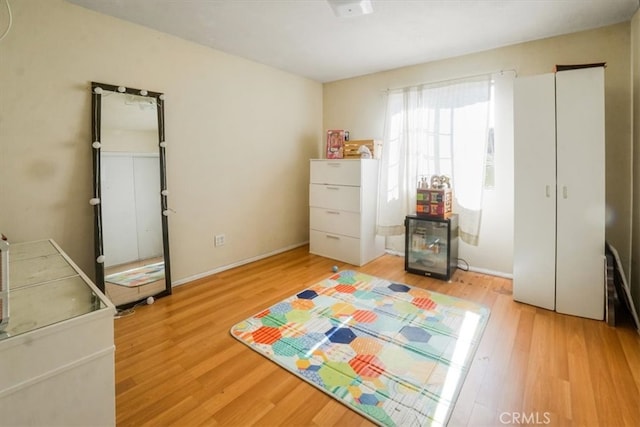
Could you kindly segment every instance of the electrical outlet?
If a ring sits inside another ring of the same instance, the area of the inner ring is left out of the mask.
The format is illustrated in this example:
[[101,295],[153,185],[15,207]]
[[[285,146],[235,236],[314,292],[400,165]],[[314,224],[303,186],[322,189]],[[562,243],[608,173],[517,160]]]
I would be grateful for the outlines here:
[[226,239],[225,234],[219,234],[214,236],[214,246],[217,247],[224,245],[226,243]]

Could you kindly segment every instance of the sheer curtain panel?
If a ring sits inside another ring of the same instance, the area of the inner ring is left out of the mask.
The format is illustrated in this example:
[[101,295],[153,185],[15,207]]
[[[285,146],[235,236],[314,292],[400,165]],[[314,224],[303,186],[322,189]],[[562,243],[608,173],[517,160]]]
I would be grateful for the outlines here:
[[404,231],[404,219],[406,215],[415,212],[417,183],[423,177],[428,178],[433,175],[447,175],[451,177],[454,199],[454,212],[459,214],[459,230],[462,241],[477,246],[480,226],[491,103],[491,75],[456,81],[445,84],[415,86],[389,92],[385,121],[384,148],[382,152],[379,192],[378,233],[385,236],[403,235]]

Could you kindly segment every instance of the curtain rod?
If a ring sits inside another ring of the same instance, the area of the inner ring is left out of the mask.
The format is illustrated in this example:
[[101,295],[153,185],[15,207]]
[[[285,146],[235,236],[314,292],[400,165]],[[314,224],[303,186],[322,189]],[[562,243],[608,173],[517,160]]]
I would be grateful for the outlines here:
[[386,93],[394,91],[406,89],[406,88],[416,86],[437,86],[442,85],[446,83],[457,81],[461,81],[478,77],[486,76],[490,76],[496,74],[502,75],[507,72],[513,72],[517,78],[517,70],[513,69],[503,69],[505,70],[494,71],[472,75],[463,76],[459,77],[436,81],[412,84],[401,87],[392,88],[388,88],[382,91]]

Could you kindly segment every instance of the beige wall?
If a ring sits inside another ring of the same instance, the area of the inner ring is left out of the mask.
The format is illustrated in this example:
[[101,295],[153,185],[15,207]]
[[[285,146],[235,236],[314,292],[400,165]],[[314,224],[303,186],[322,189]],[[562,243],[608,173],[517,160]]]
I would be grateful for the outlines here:
[[640,311],[640,10],[634,14],[631,24],[632,80],[633,90],[633,172],[634,177],[633,184],[633,209],[632,262],[630,275],[632,294],[636,309]]
[[[438,81],[514,68],[520,76],[552,72],[556,64],[607,62],[606,79],[606,148],[607,192],[606,197],[608,208],[607,238],[619,251],[627,268],[630,260],[631,200],[631,134],[630,25],[628,22],[599,29],[515,45],[478,53],[330,83],[324,85],[323,129],[341,128],[350,130],[354,138],[381,138],[383,134],[385,99],[385,89]],[[460,255],[476,267],[511,274],[512,230],[509,225],[503,227],[503,234],[498,230],[484,231],[484,222],[493,220],[484,215],[480,250],[463,245]],[[493,212],[501,212],[496,207],[512,209],[512,192],[505,195],[511,199],[497,198],[492,207]],[[500,165],[505,170],[512,169],[512,158],[508,158],[509,164]],[[504,146],[496,148],[508,151],[513,147]]]
[[[10,2],[14,13],[13,28],[0,45],[0,229],[15,242],[54,237],[83,269],[93,277],[93,235],[91,199],[90,82],[95,81],[166,93],[166,135],[167,139],[169,203],[175,213],[169,218],[172,268],[174,282],[308,241],[308,158],[318,157],[321,134],[322,92],[321,84],[81,8],[60,0],[23,0]],[[226,233],[227,245],[214,249],[214,234]],[[0,28],[5,28],[6,10],[0,7]]]
[[[91,189],[90,108],[89,82],[93,80],[167,93],[167,119],[169,202],[175,213],[169,218],[174,281],[180,281],[250,258],[304,242],[308,237],[308,159],[321,155],[323,128],[349,128],[354,139],[382,137],[385,89],[515,68],[520,75],[550,72],[555,64],[606,61],[607,131],[607,200],[610,211],[607,237],[619,251],[629,271],[631,254],[631,81],[635,106],[640,105],[639,54],[632,55],[640,44],[638,12],[630,23],[493,50],[322,85],[311,81],[75,6],[60,0],[23,0],[12,3],[15,25],[0,45],[0,230],[16,241],[54,237],[87,273],[93,273]],[[511,229],[484,238],[486,249],[474,254],[483,268],[509,273]],[[634,272],[640,272],[640,226],[634,227]],[[634,219],[640,225],[640,173],[636,173]],[[640,147],[640,108],[634,109],[635,146]],[[220,248],[213,248],[213,235],[225,232],[228,243]],[[640,291],[640,274],[632,275],[636,302]],[[6,10],[0,10],[0,28],[5,28]],[[633,157],[636,170],[640,170],[639,148]]]

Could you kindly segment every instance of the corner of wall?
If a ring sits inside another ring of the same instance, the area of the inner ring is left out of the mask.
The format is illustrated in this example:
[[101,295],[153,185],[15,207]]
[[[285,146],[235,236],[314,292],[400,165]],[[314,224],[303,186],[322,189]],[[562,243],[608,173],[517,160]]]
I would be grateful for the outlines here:
[[632,181],[632,229],[631,252],[631,266],[628,274],[630,278],[631,292],[635,307],[640,307],[640,10],[638,10],[632,18],[631,23],[631,44],[630,49],[632,105],[632,156],[633,160]]

